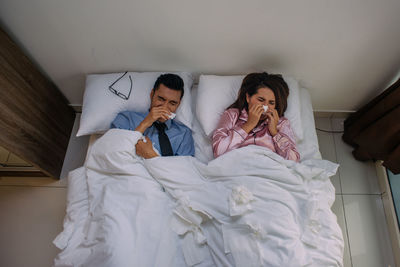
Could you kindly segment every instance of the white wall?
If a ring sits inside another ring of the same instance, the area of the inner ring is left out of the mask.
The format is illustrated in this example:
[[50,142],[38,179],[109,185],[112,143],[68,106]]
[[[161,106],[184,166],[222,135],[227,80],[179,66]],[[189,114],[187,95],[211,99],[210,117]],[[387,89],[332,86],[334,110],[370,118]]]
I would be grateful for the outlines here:
[[16,0],[0,0],[0,23],[21,45],[59,87],[73,105],[82,103],[85,74],[112,72],[127,70],[138,71],[164,71],[185,70],[197,73],[220,74],[234,74],[262,70],[285,73],[298,79],[302,85],[310,90],[315,110],[355,110],[379,93],[400,69],[400,0],[315,0],[293,1],[251,0],[247,1],[223,0],[170,0],[166,1],[156,0],[139,1],[135,0],[73,0],[65,1],[43,0],[28,1]]

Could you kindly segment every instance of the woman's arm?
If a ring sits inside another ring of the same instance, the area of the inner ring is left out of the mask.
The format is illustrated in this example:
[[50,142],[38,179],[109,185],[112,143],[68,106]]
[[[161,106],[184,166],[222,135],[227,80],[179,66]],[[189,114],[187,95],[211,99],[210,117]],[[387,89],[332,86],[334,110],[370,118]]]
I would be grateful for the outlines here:
[[278,154],[286,159],[291,160],[298,162],[300,161],[300,155],[296,147],[295,138],[293,130],[291,128],[289,120],[285,119],[283,119],[278,125],[277,130],[278,128],[278,133],[272,138],[274,142],[275,147]]
[[213,152],[215,158],[229,151],[239,147],[240,145],[245,139],[249,135],[239,126],[235,126],[239,116],[239,112],[233,109],[229,109],[222,114],[216,130],[214,131],[212,139]]

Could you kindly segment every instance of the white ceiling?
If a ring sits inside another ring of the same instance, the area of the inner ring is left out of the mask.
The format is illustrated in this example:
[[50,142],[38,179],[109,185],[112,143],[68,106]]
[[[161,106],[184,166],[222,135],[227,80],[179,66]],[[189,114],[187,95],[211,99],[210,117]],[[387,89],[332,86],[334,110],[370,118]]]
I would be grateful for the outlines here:
[[294,1],[250,0],[246,1],[228,0],[148,0],[144,1],[132,0],[0,0],[0,24],[56,84],[72,104],[81,104],[84,88],[85,75],[91,73],[104,73],[128,70],[135,71],[175,71],[180,70],[208,74],[239,74],[262,70],[289,75],[299,80],[302,86],[308,88],[312,96],[314,110],[355,110],[378,94],[396,77],[400,69],[400,0],[312,0]]

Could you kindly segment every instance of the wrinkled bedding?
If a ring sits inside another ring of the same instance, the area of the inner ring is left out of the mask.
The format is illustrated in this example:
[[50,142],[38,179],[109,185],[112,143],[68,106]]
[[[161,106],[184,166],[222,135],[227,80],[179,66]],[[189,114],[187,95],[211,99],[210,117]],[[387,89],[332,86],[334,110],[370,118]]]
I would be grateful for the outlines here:
[[93,145],[85,166],[71,172],[68,179],[72,194],[68,195],[67,215],[64,221],[64,231],[53,241],[62,251],[55,260],[55,266],[247,266],[342,266],[343,250],[344,245],[341,230],[331,209],[335,195],[329,177],[335,174],[338,166],[328,161],[315,159],[297,163],[286,160],[266,148],[255,146],[249,146],[232,151],[206,164],[192,157],[161,157],[145,160],[135,154],[135,144],[141,137],[140,133],[112,128]]

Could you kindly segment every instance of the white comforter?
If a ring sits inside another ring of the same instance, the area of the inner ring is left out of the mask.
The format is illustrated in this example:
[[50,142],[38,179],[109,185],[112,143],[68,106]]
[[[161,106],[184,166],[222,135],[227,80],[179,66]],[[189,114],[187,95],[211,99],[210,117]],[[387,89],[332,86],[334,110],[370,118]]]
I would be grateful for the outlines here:
[[134,146],[140,137],[140,133],[114,129],[109,131],[94,144],[85,166],[71,172],[69,178],[70,191],[75,193],[68,196],[68,206],[63,231],[54,242],[62,251],[55,260],[55,266],[244,266],[342,266],[343,242],[341,230],[330,208],[334,200],[334,189],[329,179],[336,171],[338,165],[322,160],[309,160],[299,164],[282,158],[268,149],[256,146],[250,146],[232,151],[206,164],[200,162],[192,157],[158,157],[148,160],[143,160],[135,154]]

